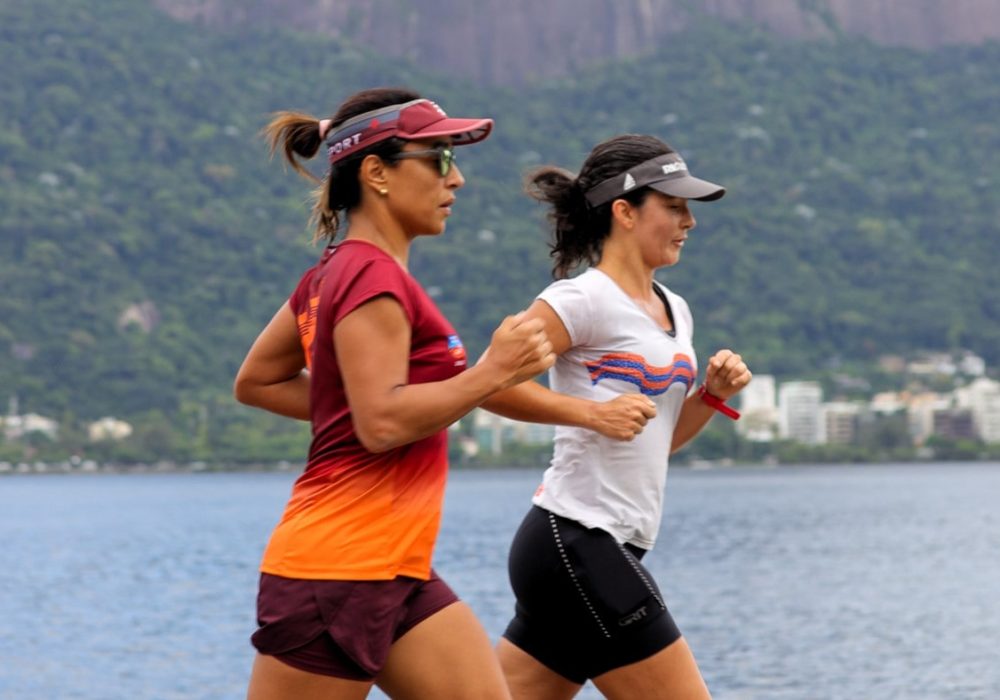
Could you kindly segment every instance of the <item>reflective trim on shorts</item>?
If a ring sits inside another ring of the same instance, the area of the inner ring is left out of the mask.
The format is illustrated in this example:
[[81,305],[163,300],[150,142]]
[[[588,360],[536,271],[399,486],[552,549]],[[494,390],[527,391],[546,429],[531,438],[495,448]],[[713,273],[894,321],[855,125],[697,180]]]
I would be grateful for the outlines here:
[[611,634],[603,622],[593,605],[575,573],[564,548],[554,513],[548,512],[548,518],[552,529],[554,541],[559,552],[560,557],[573,584],[583,603],[595,621],[604,636],[610,640]]

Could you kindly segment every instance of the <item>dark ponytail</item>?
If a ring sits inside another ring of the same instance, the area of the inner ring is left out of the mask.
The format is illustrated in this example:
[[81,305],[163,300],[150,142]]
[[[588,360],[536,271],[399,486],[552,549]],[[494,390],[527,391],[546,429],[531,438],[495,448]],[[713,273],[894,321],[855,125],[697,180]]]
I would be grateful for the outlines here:
[[[603,142],[593,149],[575,179],[568,171],[548,166],[530,172],[526,181],[526,191],[533,199],[550,204],[548,218],[553,228],[550,256],[554,258],[553,277],[564,278],[581,263],[593,265],[600,261],[604,241],[611,232],[611,207],[614,201],[591,208],[584,194],[596,185],[654,157],[673,152],[672,148],[655,137],[643,135],[621,135]],[[648,195],[649,189],[644,187],[619,197],[639,207]]]
[[548,218],[552,226],[553,241],[550,254],[555,260],[552,273],[555,278],[565,278],[580,261],[588,261],[591,265],[600,257],[601,239],[591,235],[588,230],[589,218],[588,205],[578,181],[567,171],[556,167],[546,166],[535,170],[528,175],[525,189],[532,198],[551,205]]
[[305,168],[304,161],[312,159],[319,152],[325,137],[340,125],[353,117],[380,108],[421,98],[419,94],[405,88],[375,88],[356,93],[346,100],[332,117],[326,133],[321,133],[321,121],[313,116],[297,112],[285,111],[275,113],[271,121],[263,130],[263,135],[269,143],[272,156],[280,149],[285,160],[301,175],[319,184],[313,193],[314,200],[311,221],[316,227],[315,238],[333,240],[339,231],[342,211],[348,212],[360,203],[361,191],[358,175],[361,161],[368,155],[376,155],[390,163],[395,162],[395,156],[402,151],[404,143],[401,139],[389,138],[362,150],[331,167],[325,179],[321,181]]
[[322,142],[320,134],[320,121],[314,117],[302,113],[290,111],[282,111],[274,114],[272,120],[263,130],[264,136],[268,140],[272,158],[280,147],[285,159],[294,170],[308,179],[318,182],[317,178],[304,167],[302,159],[309,160],[316,155]]

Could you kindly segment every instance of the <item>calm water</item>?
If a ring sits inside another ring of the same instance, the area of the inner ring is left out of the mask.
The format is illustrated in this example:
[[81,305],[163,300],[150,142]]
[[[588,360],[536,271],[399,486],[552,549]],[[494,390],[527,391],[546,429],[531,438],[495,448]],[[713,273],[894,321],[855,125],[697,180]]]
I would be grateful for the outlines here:
[[[717,699],[1000,699],[1000,465],[901,466],[672,471],[660,544],[647,559]],[[169,474],[159,475],[13,476],[0,479],[0,699],[238,699],[244,696],[252,652],[247,639],[252,630],[257,561],[292,483],[290,474]],[[506,547],[536,485],[538,471],[455,472],[451,483],[436,567],[478,613],[493,638],[504,628],[512,605],[504,567]],[[599,697],[590,687],[580,697]]]

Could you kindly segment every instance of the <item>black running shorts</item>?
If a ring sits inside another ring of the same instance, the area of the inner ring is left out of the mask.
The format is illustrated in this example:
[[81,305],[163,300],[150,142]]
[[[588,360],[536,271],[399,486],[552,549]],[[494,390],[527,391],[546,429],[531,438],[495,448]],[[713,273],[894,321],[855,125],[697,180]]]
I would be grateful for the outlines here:
[[652,577],[640,561],[646,551],[628,544],[621,545],[606,531],[588,528],[536,506],[526,516],[515,536],[509,556],[509,575],[516,598],[515,615],[504,633],[505,638],[557,673],[580,684],[615,668],[642,660],[669,646],[681,636]]

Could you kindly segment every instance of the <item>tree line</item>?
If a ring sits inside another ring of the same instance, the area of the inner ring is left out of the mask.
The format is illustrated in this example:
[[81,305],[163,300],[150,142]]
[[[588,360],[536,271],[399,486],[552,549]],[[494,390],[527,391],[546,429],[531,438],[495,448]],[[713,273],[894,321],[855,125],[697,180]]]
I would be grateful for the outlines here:
[[191,406],[213,413],[220,436],[244,423],[278,445],[301,437],[301,428],[232,407],[228,391],[237,366],[256,334],[318,254],[306,229],[308,185],[269,160],[258,131],[271,111],[291,107],[324,116],[356,88],[407,83],[454,113],[493,115],[498,127],[487,143],[458,152],[467,182],[444,237],[415,245],[411,270],[433,294],[475,356],[503,316],[526,306],[550,278],[543,213],[520,192],[524,171],[549,162],[575,170],[593,144],[619,132],[653,132],[678,148],[697,172],[730,188],[721,203],[694,207],[699,221],[681,264],[661,278],[690,301],[700,355],[728,345],[745,354],[755,371],[786,377],[817,377],[837,366],[865,374],[882,353],[969,348],[995,366],[1000,360],[1000,299],[996,287],[1000,126],[1000,44],[925,52],[876,46],[863,40],[781,42],[758,30],[708,20],[677,36],[656,56],[580,70],[573,78],[515,89],[483,88],[366,53],[364,47],[286,31],[212,31],[173,22],[145,4],[122,0],[16,0],[0,7],[0,361],[0,387],[26,410],[80,422],[108,415],[170,427],[146,436],[149,444],[189,443]]

